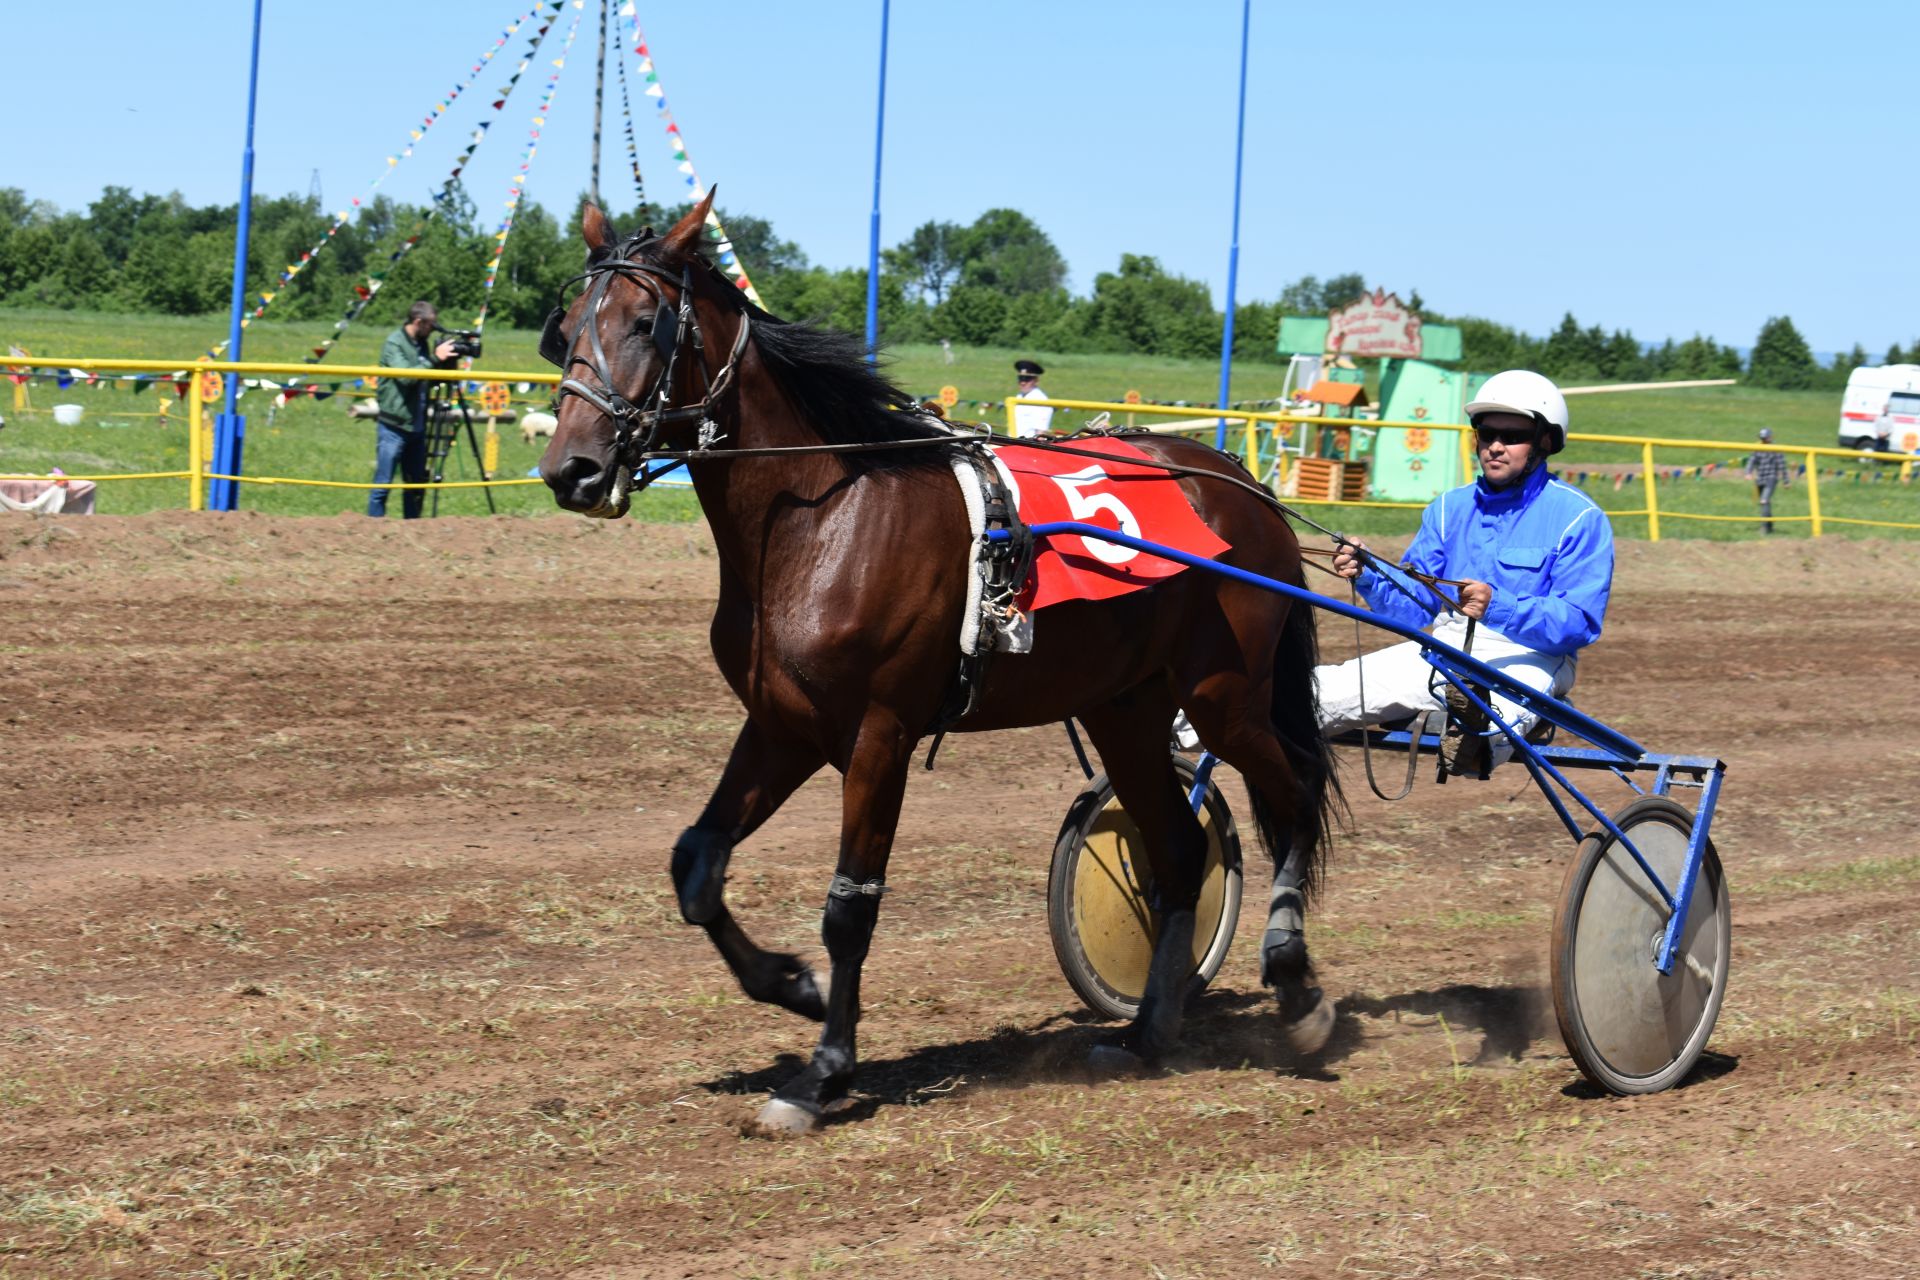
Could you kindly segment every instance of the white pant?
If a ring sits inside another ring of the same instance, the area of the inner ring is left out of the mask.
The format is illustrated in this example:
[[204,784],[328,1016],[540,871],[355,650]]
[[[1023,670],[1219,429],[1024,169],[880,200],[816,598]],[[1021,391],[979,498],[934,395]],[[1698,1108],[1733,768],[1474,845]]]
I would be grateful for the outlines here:
[[[1446,683],[1423,657],[1418,643],[1407,641],[1341,664],[1316,667],[1319,690],[1319,712],[1323,731],[1333,733],[1405,718],[1442,708]],[[1471,655],[1520,684],[1562,698],[1573,686],[1577,663],[1574,655],[1545,655],[1523,648],[1481,624],[1475,631]],[[1539,717],[1497,694],[1490,701],[1496,712],[1522,736],[1537,723]],[[1456,648],[1465,648],[1466,620],[1450,618],[1434,629],[1433,637]],[[1504,763],[1513,755],[1511,743],[1496,728],[1490,741],[1493,764]],[[1428,691],[1431,680],[1438,692]],[[1361,673],[1364,665],[1364,701]]]

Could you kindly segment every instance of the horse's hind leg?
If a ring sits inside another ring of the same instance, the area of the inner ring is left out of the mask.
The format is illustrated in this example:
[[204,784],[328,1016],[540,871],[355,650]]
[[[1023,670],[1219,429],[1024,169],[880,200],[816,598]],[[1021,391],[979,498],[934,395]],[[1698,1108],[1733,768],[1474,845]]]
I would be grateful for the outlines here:
[[700,818],[674,844],[671,869],[683,919],[704,929],[750,998],[780,1006],[818,1021],[825,1016],[825,1005],[811,969],[795,955],[765,950],[754,943],[735,921],[724,902],[724,879],[733,848],[761,825],[825,760],[818,752],[801,744],[776,743],[750,719],[742,728],[720,780]]
[[1152,1063],[1165,1055],[1177,1042],[1194,967],[1195,911],[1202,886],[1207,840],[1169,755],[1166,727],[1175,708],[1171,692],[1163,680],[1156,679],[1081,717],[1122,806],[1139,832],[1148,861],[1158,925],[1146,986],[1135,1021],[1114,1041],[1096,1052],[1096,1059],[1110,1058],[1115,1049]]
[[[1329,787],[1337,791],[1314,718],[1305,635],[1299,619],[1287,619],[1294,629],[1283,631],[1279,659],[1292,665],[1280,671],[1259,638],[1282,630],[1255,609],[1242,609],[1239,620],[1251,639],[1220,644],[1189,656],[1193,671],[1180,701],[1203,745],[1242,774],[1248,786],[1256,826],[1275,866],[1261,961],[1262,981],[1276,992],[1288,1045],[1301,1056],[1318,1052],[1330,1038],[1335,1020],[1331,1003],[1316,985],[1305,938],[1304,910],[1313,888],[1322,835],[1322,816]],[[1275,720],[1288,719],[1289,743]],[[1274,696],[1279,681],[1291,681],[1281,697]]]

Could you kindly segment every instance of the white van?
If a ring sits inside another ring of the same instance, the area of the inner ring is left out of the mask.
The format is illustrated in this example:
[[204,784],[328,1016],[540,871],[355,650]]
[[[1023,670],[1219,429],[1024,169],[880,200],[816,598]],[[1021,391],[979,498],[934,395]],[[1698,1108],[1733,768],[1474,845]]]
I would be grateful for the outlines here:
[[1900,364],[1887,366],[1854,368],[1849,377],[1842,408],[1838,437],[1840,447],[1906,453],[1920,451],[1920,365]]

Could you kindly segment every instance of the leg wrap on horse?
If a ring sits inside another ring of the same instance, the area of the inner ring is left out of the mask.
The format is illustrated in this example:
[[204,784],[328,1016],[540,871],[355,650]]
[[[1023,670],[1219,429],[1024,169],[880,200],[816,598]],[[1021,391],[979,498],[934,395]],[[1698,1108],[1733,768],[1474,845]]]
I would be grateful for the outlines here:
[[883,882],[874,880],[859,884],[837,874],[830,888],[822,922],[822,939],[832,961],[837,965],[843,962],[859,963],[864,961],[878,916],[881,895],[886,891]]
[[733,849],[732,841],[721,831],[688,828],[677,840],[672,853],[671,871],[683,920],[694,925],[709,925],[721,915],[726,871]]
[[1262,981],[1266,986],[1277,987],[1304,979],[1311,973],[1304,935],[1304,898],[1296,856],[1290,847],[1276,858],[1276,868],[1270,896],[1269,911],[1262,947]]

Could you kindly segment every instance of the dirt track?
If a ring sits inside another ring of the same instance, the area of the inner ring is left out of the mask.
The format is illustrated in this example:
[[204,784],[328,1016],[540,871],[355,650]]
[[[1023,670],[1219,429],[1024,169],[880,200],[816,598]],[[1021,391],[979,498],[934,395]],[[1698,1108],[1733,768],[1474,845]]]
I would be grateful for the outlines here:
[[[1518,776],[1424,789],[1389,808],[1349,769],[1353,820],[1310,928],[1342,1021],[1325,1067],[1298,1073],[1271,1046],[1272,1016],[1255,978],[1256,910],[1167,1075],[1090,1083],[1077,1066],[1096,1033],[1056,970],[1045,930],[1046,856],[1078,776],[1058,729],[949,741],[934,774],[915,773],[867,982],[860,1103],[821,1137],[797,1142],[744,1137],[739,1126],[812,1043],[811,1026],[743,1000],[701,936],[677,924],[665,851],[705,797],[739,717],[705,650],[714,565],[702,530],[549,520],[371,522],[234,515],[0,521],[0,709],[9,730],[0,767],[0,1275],[336,1276],[1079,1275],[1897,1276],[1919,1270],[1919,880],[1920,552],[1888,543],[1624,544],[1607,639],[1582,663],[1581,704],[1653,747],[1723,755],[1731,764],[1716,833],[1735,901],[1734,980],[1708,1062],[1685,1088],[1633,1102],[1594,1096],[1562,1053],[1543,994],[1549,909],[1571,845]],[[815,952],[837,819],[836,789],[817,779],[735,861],[734,903],[761,940]],[[1325,633],[1329,655],[1353,644],[1342,623]]]

